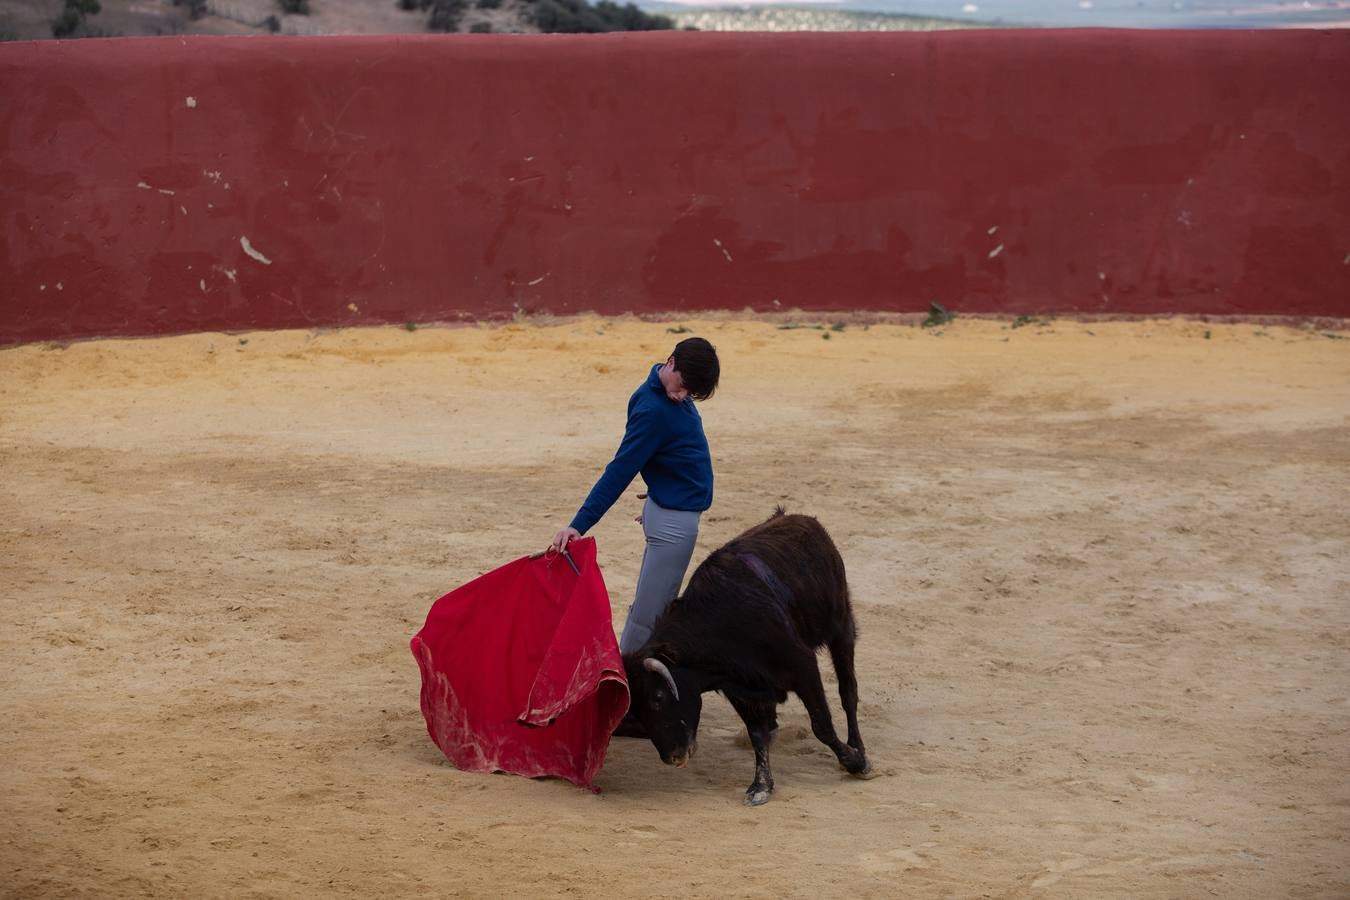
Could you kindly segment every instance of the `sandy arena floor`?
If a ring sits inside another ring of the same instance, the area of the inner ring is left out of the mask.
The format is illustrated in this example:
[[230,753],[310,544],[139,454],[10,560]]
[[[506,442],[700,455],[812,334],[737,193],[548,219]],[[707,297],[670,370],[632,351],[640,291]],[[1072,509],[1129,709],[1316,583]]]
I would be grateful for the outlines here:
[[[784,329],[763,320],[684,321],[717,344],[725,361],[722,391],[702,408],[719,479],[695,560],[782,504],[826,523],[848,563],[859,622],[862,729],[880,778],[852,781],[813,738],[796,698],[783,708],[774,801],[757,810],[740,805],[753,768],[734,715],[721,698],[708,699],[699,754],[686,771],[663,767],[649,744],[616,739],[595,796],[561,781],[458,773],[426,737],[409,643],[434,598],[483,571],[539,548],[568,520],[618,441],[628,394],[677,339],[671,324],[589,319],[545,325],[212,335],[0,349],[0,894],[7,896],[394,896],[1331,897],[1350,897],[1350,340],[1312,330],[1177,321],[1037,324],[960,320],[938,332],[900,325]],[[631,490],[595,531],[618,624],[630,598],[641,546]]]

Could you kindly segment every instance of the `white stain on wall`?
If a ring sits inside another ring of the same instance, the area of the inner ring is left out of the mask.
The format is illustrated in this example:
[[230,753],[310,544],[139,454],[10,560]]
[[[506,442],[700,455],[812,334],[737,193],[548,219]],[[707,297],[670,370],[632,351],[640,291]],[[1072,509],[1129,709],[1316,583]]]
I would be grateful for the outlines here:
[[246,236],[241,236],[240,241],[242,248],[247,255],[265,265],[270,265],[273,263],[266,256],[254,248]]

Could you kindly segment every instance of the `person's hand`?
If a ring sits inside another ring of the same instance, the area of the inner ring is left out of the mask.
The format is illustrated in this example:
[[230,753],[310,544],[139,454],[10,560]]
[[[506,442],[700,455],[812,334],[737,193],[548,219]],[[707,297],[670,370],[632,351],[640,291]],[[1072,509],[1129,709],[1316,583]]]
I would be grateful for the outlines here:
[[581,533],[576,529],[570,526],[558,531],[553,538],[552,542],[549,549],[553,551],[560,552],[566,549],[567,544],[572,540],[581,538]]
[[[639,513],[634,519],[635,523],[642,524],[643,522],[643,514]],[[649,494],[645,493],[637,493],[636,497],[641,500],[645,500]]]

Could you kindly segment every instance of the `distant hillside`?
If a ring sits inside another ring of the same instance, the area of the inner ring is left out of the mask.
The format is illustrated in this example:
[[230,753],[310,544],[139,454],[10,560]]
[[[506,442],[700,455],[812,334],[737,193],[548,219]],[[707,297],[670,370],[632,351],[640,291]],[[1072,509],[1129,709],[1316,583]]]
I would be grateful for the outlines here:
[[[310,15],[286,14],[277,0],[194,0],[199,14],[194,16],[193,3],[174,4],[168,0],[99,0],[101,11],[87,16],[73,37],[179,35],[326,34],[422,33],[427,30],[428,12],[401,10],[395,0],[308,0]],[[9,40],[33,40],[53,37],[51,23],[61,14],[66,0],[0,0],[0,35]]]
[[[71,37],[149,36],[186,34],[239,35],[279,33],[292,35],[425,33],[432,30],[499,33],[586,32],[677,27],[710,31],[919,31],[972,27],[971,23],[945,19],[788,6],[681,9],[673,6],[653,16],[628,3],[578,0],[178,0],[96,0],[100,11],[79,16],[66,13]],[[91,9],[95,0],[0,0],[0,40],[32,40],[53,38],[53,25],[68,7]],[[294,11],[308,8],[308,15]]]
[[[279,34],[302,35],[424,33],[432,31],[534,33],[545,32],[590,32],[675,28],[671,19],[646,13],[631,3],[578,0],[176,0],[0,0],[0,40],[29,40],[53,38],[53,26],[63,15],[74,23],[68,37]],[[72,17],[67,9],[86,10],[85,14]]]

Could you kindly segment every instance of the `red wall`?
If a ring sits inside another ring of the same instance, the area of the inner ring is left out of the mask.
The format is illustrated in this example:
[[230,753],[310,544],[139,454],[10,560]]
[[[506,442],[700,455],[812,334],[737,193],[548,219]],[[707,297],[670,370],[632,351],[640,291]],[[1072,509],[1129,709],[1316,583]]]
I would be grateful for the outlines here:
[[0,340],[503,316],[518,310],[562,313],[758,308],[924,310],[931,299],[962,312],[1198,313],[1350,316],[1350,31],[1232,31],[1182,32],[1009,30],[908,34],[688,34],[322,38],[170,38],[0,44]]

